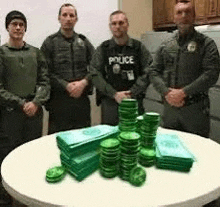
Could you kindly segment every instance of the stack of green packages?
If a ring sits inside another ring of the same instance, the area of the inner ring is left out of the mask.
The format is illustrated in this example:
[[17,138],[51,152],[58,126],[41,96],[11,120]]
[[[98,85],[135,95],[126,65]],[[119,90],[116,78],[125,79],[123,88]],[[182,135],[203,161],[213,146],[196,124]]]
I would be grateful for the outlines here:
[[138,103],[136,99],[123,99],[121,103],[120,102],[118,110],[119,114],[119,130],[122,131],[136,131],[137,118],[138,114]]
[[156,165],[158,168],[176,170],[186,172],[190,171],[191,168],[195,159],[193,155],[186,146],[183,141],[179,139],[178,135],[174,134],[161,134],[157,136],[155,143],[156,141]]
[[160,116],[158,113],[152,112],[147,112],[143,115],[143,119],[141,122],[141,126],[139,130],[139,132],[141,135],[141,147],[140,151],[138,155],[138,163],[146,167],[149,167],[155,164],[156,153],[155,152],[155,141],[157,133],[157,130],[159,126],[160,120]]
[[130,173],[133,168],[137,166],[138,159],[138,155],[140,144],[140,136],[138,133],[134,132],[121,132],[118,138],[120,142],[120,173],[119,175],[121,179],[126,180],[128,181],[129,179]]
[[120,143],[118,139],[116,138],[110,138],[101,142],[100,147],[101,145],[100,158],[100,172],[102,176],[108,178],[112,178],[118,175],[119,170],[120,148],[119,150]]
[[117,126],[97,125],[97,126],[74,130],[69,131],[61,132],[56,135],[57,144],[61,152],[60,157],[61,163],[68,171],[72,175],[79,181],[83,180],[85,178],[99,168],[99,158],[100,154],[99,151],[100,142],[112,136],[117,136],[119,131]]

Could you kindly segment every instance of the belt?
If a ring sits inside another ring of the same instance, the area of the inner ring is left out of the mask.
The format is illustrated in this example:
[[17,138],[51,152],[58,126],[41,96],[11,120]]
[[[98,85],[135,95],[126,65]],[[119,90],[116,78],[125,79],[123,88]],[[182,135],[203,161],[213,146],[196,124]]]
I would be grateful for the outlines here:
[[197,94],[196,94],[188,96],[187,98],[186,96],[185,103],[186,106],[194,104],[209,98],[208,95],[208,93],[206,92],[202,92]]

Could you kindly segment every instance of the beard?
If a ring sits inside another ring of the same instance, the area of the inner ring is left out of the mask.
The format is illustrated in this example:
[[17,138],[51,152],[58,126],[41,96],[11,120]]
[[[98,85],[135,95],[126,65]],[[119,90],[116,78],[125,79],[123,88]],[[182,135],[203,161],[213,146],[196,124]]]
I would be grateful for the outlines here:
[[177,25],[179,32],[180,35],[186,35],[192,30],[193,26],[194,25],[188,24],[180,24],[178,25]]

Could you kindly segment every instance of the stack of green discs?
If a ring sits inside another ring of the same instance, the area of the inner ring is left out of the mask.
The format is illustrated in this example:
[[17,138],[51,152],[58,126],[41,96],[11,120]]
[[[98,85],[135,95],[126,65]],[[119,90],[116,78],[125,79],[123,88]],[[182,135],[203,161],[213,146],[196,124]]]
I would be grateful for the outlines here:
[[144,147],[152,147],[154,146],[154,142],[156,138],[157,130],[159,126],[160,120],[160,115],[158,113],[152,112],[146,112],[143,116],[143,118],[142,125],[140,129],[141,137],[141,145]]
[[61,181],[64,177],[66,174],[66,169],[62,166],[59,166],[51,168],[46,171],[46,181],[51,183],[55,183]]
[[100,167],[100,172],[102,176],[108,178],[112,178],[118,175],[119,169],[120,150],[119,145],[120,147],[120,143],[118,139],[116,138],[110,138],[101,142],[100,145],[101,149],[100,154],[100,163],[99,161]]
[[122,131],[136,131],[137,118],[138,114],[138,103],[136,99],[124,99],[119,105],[119,110],[118,108],[119,116],[119,130]]
[[129,180],[131,184],[135,186],[139,186],[143,185],[144,181],[145,183],[146,177],[146,173],[144,169],[140,167],[134,167],[131,171],[130,173]]
[[141,133],[141,127],[143,123],[143,116],[141,115],[137,117],[136,131],[137,133]]
[[137,166],[138,159],[138,155],[140,144],[140,136],[138,133],[134,132],[121,132],[118,138],[121,144],[120,147],[120,170],[120,178],[128,181],[129,179],[131,169],[132,169]]
[[153,147],[141,147],[141,148],[138,155],[138,161],[140,165],[147,167],[149,167],[155,164],[156,156],[155,148]]

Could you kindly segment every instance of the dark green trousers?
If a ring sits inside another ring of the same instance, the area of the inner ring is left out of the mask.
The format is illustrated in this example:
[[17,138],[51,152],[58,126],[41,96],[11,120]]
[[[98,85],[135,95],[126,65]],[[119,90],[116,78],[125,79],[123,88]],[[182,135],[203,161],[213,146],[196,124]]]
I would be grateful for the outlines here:
[[79,98],[72,98],[67,95],[61,94],[63,95],[58,96],[54,98],[49,101],[49,134],[51,134],[56,132],[69,130],[82,128],[91,126],[91,116],[90,101],[88,96],[83,96]]
[[2,109],[1,112],[0,127],[1,125],[0,146],[0,150],[1,162],[7,154],[12,150],[22,144],[42,136],[42,124],[43,112],[42,108],[40,108],[35,116],[31,117],[26,116],[24,113],[21,109],[16,109],[12,110]]
[[[115,126],[118,125],[119,120],[118,113],[118,104],[115,100],[108,97],[103,97],[101,101],[101,123],[104,124]],[[141,116],[144,112],[143,103],[143,99],[138,99],[138,112]]]
[[210,126],[209,109],[209,100],[201,100],[203,101],[189,105],[179,108],[170,106],[169,104],[165,102],[164,105],[164,112],[162,118],[162,126],[165,128],[173,129],[187,132],[199,135],[205,137],[209,137]]

